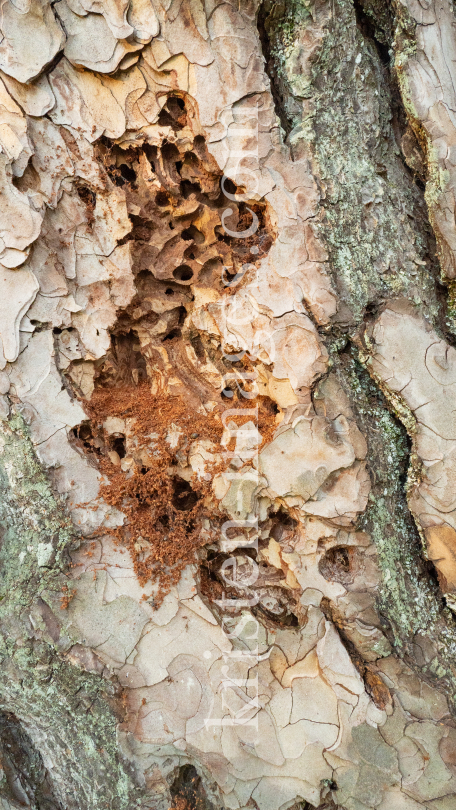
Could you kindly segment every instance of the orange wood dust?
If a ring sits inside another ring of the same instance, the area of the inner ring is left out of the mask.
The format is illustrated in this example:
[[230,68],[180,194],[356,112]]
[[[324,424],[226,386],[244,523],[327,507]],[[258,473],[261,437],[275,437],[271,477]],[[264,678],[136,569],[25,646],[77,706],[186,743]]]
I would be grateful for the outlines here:
[[[202,519],[211,515],[210,483],[198,481],[195,475],[189,484],[173,474],[176,452],[196,439],[209,439],[219,448],[223,429],[221,414],[225,408],[223,403],[210,414],[201,414],[188,408],[182,397],[151,393],[149,383],[144,383],[119,389],[101,388],[95,390],[89,403],[85,403],[94,436],[103,437],[103,423],[108,416],[134,419],[131,430],[137,444],[134,455],[136,459],[142,448],[151,448],[146,466],[137,464],[133,472],[125,472],[103,454],[99,460],[99,469],[110,480],[101,486],[100,494],[107,503],[120,509],[126,516],[126,524],[111,531],[117,541],[129,549],[139,582],[143,587],[150,579],[158,584],[158,591],[154,597],[154,606],[158,607],[172,586],[177,583],[184,568],[196,560],[198,550],[208,542],[206,533],[201,537]],[[268,399],[258,397],[254,404],[250,401],[227,402],[226,407],[251,408],[258,404],[258,428],[265,439],[269,439],[274,428],[274,411]],[[171,449],[165,439],[172,422],[182,431],[177,447]],[[233,419],[239,425],[247,420],[239,416]],[[151,440],[150,434],[157,434],[159,438]]]

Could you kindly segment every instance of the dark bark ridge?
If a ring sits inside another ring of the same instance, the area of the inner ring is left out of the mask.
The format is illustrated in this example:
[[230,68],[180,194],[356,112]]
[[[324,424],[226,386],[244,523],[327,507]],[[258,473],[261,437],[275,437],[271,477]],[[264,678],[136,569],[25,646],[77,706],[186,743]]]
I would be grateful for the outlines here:
[[65,611],[60,607],[66,596],[66,579],[61,573],[68,564],[67,549],[77,540],[63,503],[56,498],[36,458],[22,417],[18,415],[2,426],[0,524],[2,528],[0,613],[2,677],[0,687],[0,704],[3,711],[0,736],[5,747],[11,737],[16,748],[5,767],[5,792],[20,806],[61,810],[85,806],[93,808],[132,808],[138,790],[127,767],[120,761],[116,743],[117,709],[116,686],[102,676],[95,657],[92,663],[93,672],[86,672],[70,662],[76,639],[65,634]]
[[[314,5],[288,4],[284,7],[266,1],[261,4],[259,20],[266,65],[278,106],[277,111],[292,152],[299,154],[300,139],[311,142],[315,161],[314,171],[323,196],[319,230],[329,250],[333,279],[342,303],[330,327],[319,330],[332,352],[332,361],[369,443],[370,472],[373,485],[368,508],[359,526],[371,533],[377,547],[381,579],[376,605],[383,627],[396,650],[419,675],[442,688],[456,707],[456,673],[452,663],[456,649],[455,617],[441,598],[432,564],[423,559],[423,546],[407,504],[407,472],[410,450],[406,430],[400,422],[408,419],[387,400],[362,367],[356,347],[351,345],[364,321],[372,319],[386,300],[407,296],[450,341],[446,293],[441,283],[435,243],[424,198],[425,158],[408,124],[392,62],[396,21],[392,4],[340,0],[334,5],[321,2]],[[305,83],[294,67],[302,59],[306,29],[322,21],[324,35],[318,48],[312,51]]]

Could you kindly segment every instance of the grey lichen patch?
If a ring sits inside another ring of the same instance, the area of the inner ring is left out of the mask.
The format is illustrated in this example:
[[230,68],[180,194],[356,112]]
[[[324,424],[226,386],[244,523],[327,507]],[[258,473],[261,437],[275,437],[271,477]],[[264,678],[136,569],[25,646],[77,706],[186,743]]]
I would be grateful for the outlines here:
[[[269,72],[272,82],[279,75],[281,94],[285,82],[289,110],[293,110],[289,139],[293,149],[299,149],[300,137],[311,142],[315,159],[314,172],[320,184],[322,207],[320,233],[329,250],[334,283],[346,308],[339,310],[339,320],[350,327],[360,321],[369,306],[377,306],[383,299],[404,296],[425,310],[430,321],[437,323],[440,315],[436,286],[438,270],[424,196],[402,158],[399,144],[406,127],[406,119],[389,64],[389,54],[379,46],[390,37],[394,22],[389,15],[388,4],[355,4],[350,0],[336,0],[329,18],[322,16],[322,4],[307,5],[308,18],[299,15],[293,5],[287,15],[287,31],[294,12],[294,42],[303,41],[306,29],[315,32],[315,21],[320,14],[324,36],[313,53],[305,93],[298,93],[286,70],[288,40],[276,24],[276,34],[270,35]],[[419,665],[425,676],[444,679],[450,694],[455,695],[456,677],[450,664],[456,650],[456,637],[452,615],[444,605],[436,583],[422,555],[422,542],[407,503],[407,488],[419,477],[418,460],[411,456],[404,425],[412,436],[416,421],[399,396],[384,400],[377,381],[370,378],[353,354],[344,354],[342,365],[337,358],[338,345],[332,361],[355,408],[363,434],[370,438],[372,493],[361,527],[370,533],[376,545],[382,577],[379,595],[379,609],[391,628],[394,645],[410,662],[417,661],[416,639],[424,635],[436,653]],[[404,54],[413,54],[413,31],[408,20],[404,20]],[[360,5],[366,17],[374,22],[371,31],[359,14]],[[269,21],[263,23],[267,31],[272,29],[273,10]]]
[[[394,64],[403,103],[409,123],[422,147],[426,162],[426,181],[425,198],[429,212],[429,218],[436,236],[438,257],[440,262],[442,281],[447,283],[455,278],[456,266],[454,252],[454,165],[451,156],[451,145],[454,140],[454,125],[448,112],[454,108],[454,92],[450,98],[446,90],[447,65],[454,63],[455,41],[450,32],[454,24],[453,10],[449,2],[441,4],[427,4],[425,10],[414,3],[405,1],[395,2],[396,26],[394,41]],[[453,293],[450,289],[446,326],[454,335],[455,327]],[[448,29],[449,35],[444,45],[437,45],[442,35]],[[432,73],[433,81],[426,87],[426,77]]]
[[28,605],[39,589],[51,586],[62,563],[62,554],[74,533],[71,521],[55,498],[49,482],[41,468],[27,434],[26,425],[20,415],[14,415],[8,422],[0,422],[0,486],[2,495],[0,502],[0,524],[2,528],[2,542],[0,550],[1,579],[0,584],[0,616],[10,612],[12,604]]
[[295,126],[302,126],[302,105],[299,101],[309,95],[310,77],[303,68],[304,54],[301,34],[312,21],[315,9],[312,0],[282,0],[275,2],[264,0],[260,7],[258,21],[258,25],[268,72],[271,79],[271,88],[276,107],[285,135],[289,135]]
[[116,747],[116,727],[118,720],[113,709],[116,692],[114,685],[95,674],[84,672],[59,656],[57,649],[67,647],[69,642],[60,636],[62,620],[48,605],[57,601],[63,580],[61,572],[66,548],[74,536],[74,530],[62,504],[56,498],[35,454],[22,417],[17,415],[0,424],[0,521],[2,540],[0,552],[1,574],[0,611],[0,665],[3,676],[0,683],[0,706],[13,714],[27,728],[45,763],[52,763],[52,795],[65,808],[130,808],[135,806],[135,788],[131,777],[119,759]]
[[[357,350],[352,349],[341,354],[339,364],[335,364],[335,370],[354,408],[359,426],[368,439],[372,488],[369,505],[360,522],[360,528],[371,534],[376,546],[381,577],[378,598],[378,608],[391,630],[394,645],[408,663],[435,684],[435,677],[440,680],[453,707],[456,708],[456,673],[452,664],[456,650],[456,630],[451,612],[444,604],[436,582],[427,564],[421,557],[421,541],[408,507],[406,490],[410,452],[406,431],[376,385],[360,362]],[[427,651],[426,661],[416,649],[422,646],[422,638]]]
[[324,214],[321,231],[329,249],[335,283],[354,320],[358,322],[366,306],[380,298],[405,295],[417,303],[422,303],[433,320],[437,318],[438,309],[432,272],[435,268],[431,233],[421,190],[416,186],[402,160],[398,142],[404,123],[397,108],[396,92],[384,51],[378,50],[373,39],[365,35],[357,23],[353,3],[349,0],[338,0],[324,40],[313,67],[313,146],[321,185]]
[[[263,46],[273,92],[282,101],[276,107],[293,152],[299,155],[300,141],[311,142],[315,161],[314,174],[320,186],[322,208],[319,232],[329,251],[334,284],[345,306],[340,307],[338,320],[344,323],[358,323],[366,307],[384,297],[406,296],[425,307],[434,323],[439,315],[434,281],[438,273],[434,239],[423,194],[405,163],[400,144],[407,124],[397,82],[397,76],[406,81],[397,66],[394,72],[387,43],[395,26],[388,3],[355,3],[351,0],[338,0],[333,4],[308,1],[288,4],[286,10],[279,4],[263,3],[260,15],[260,31],[264,31]],[[413,30],[404,18],[403,59],[413,52]]]
[[[84,673],[67,663],[54,658],[53,651],[47,644],[38,644],[29,640],[22,649],[2,659],[2,669],[8,673],[8,682],[2,685],[0,692],[2,703],[19,718],[24,725],[32,729],[44,761],[53,763],[51,778],[56,798],[67,808],[125,808],[135,806],[133,785],[130,777],[118,760],[116,749],[116,719],[106,699],[115,692],[112,687],[101,686],[99,676]],[[103,784],[102,790],[97,786]]]

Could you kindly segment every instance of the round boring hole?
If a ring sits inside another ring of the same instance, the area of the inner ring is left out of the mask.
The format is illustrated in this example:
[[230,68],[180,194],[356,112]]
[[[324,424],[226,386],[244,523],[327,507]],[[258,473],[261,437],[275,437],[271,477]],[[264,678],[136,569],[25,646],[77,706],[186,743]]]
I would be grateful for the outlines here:
[[181,265],[173,270],[173,275],[176,280],[181,281],[189,281],[193,276],[193,272],[191,268],[187,265]]
[[158,206],[163,207],[169,205],[170,200],[169,199],[168,195],[163,191],[159,191],[156,196],[155,201]]

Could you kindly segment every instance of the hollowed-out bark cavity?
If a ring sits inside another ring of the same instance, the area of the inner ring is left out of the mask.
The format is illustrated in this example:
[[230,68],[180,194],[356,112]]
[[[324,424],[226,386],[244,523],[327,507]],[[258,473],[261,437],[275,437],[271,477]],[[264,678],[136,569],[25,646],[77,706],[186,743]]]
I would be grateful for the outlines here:
[[[275,237],[265,202],[230,199],[238,188],[230,181],[222,181],[222,175],[201,134],[190,98],[171,94],[162,110],[159,123],[167,133],[162,141],[125,149],[103,137],[95,147],[103,171],[124,193],[132,228],[121,244],[129,243],[135,293],[129,304],[118,309],[107,354],[94,361],[94,391],[86,406],[88,420],[74,429],[74,440],[99,466],[110,482],[100,489],[104,500],[126,513],[126,525],[116,532],[130,549],[139,581],[158,580],[161,587],[156,603],[178,578],[185,565],[195,560],[199,548],[208,540],[201,534],[202,518],[215,508],[207,480],[195,477],[188,463],[188,450],[195,437],[220,448],[223,402],[220,389],[208,378],[204,368],[209,361],[221,376],[226,372],[222,351],[208,335],[186,326],[198,286],[223,295],[228,280],[234,278],[246,262],[253,268],[266,255]],[[79,192],[91,217],[96,200],[85,185]],[[257,219],[259,224],[252,236],[244,234]]]

